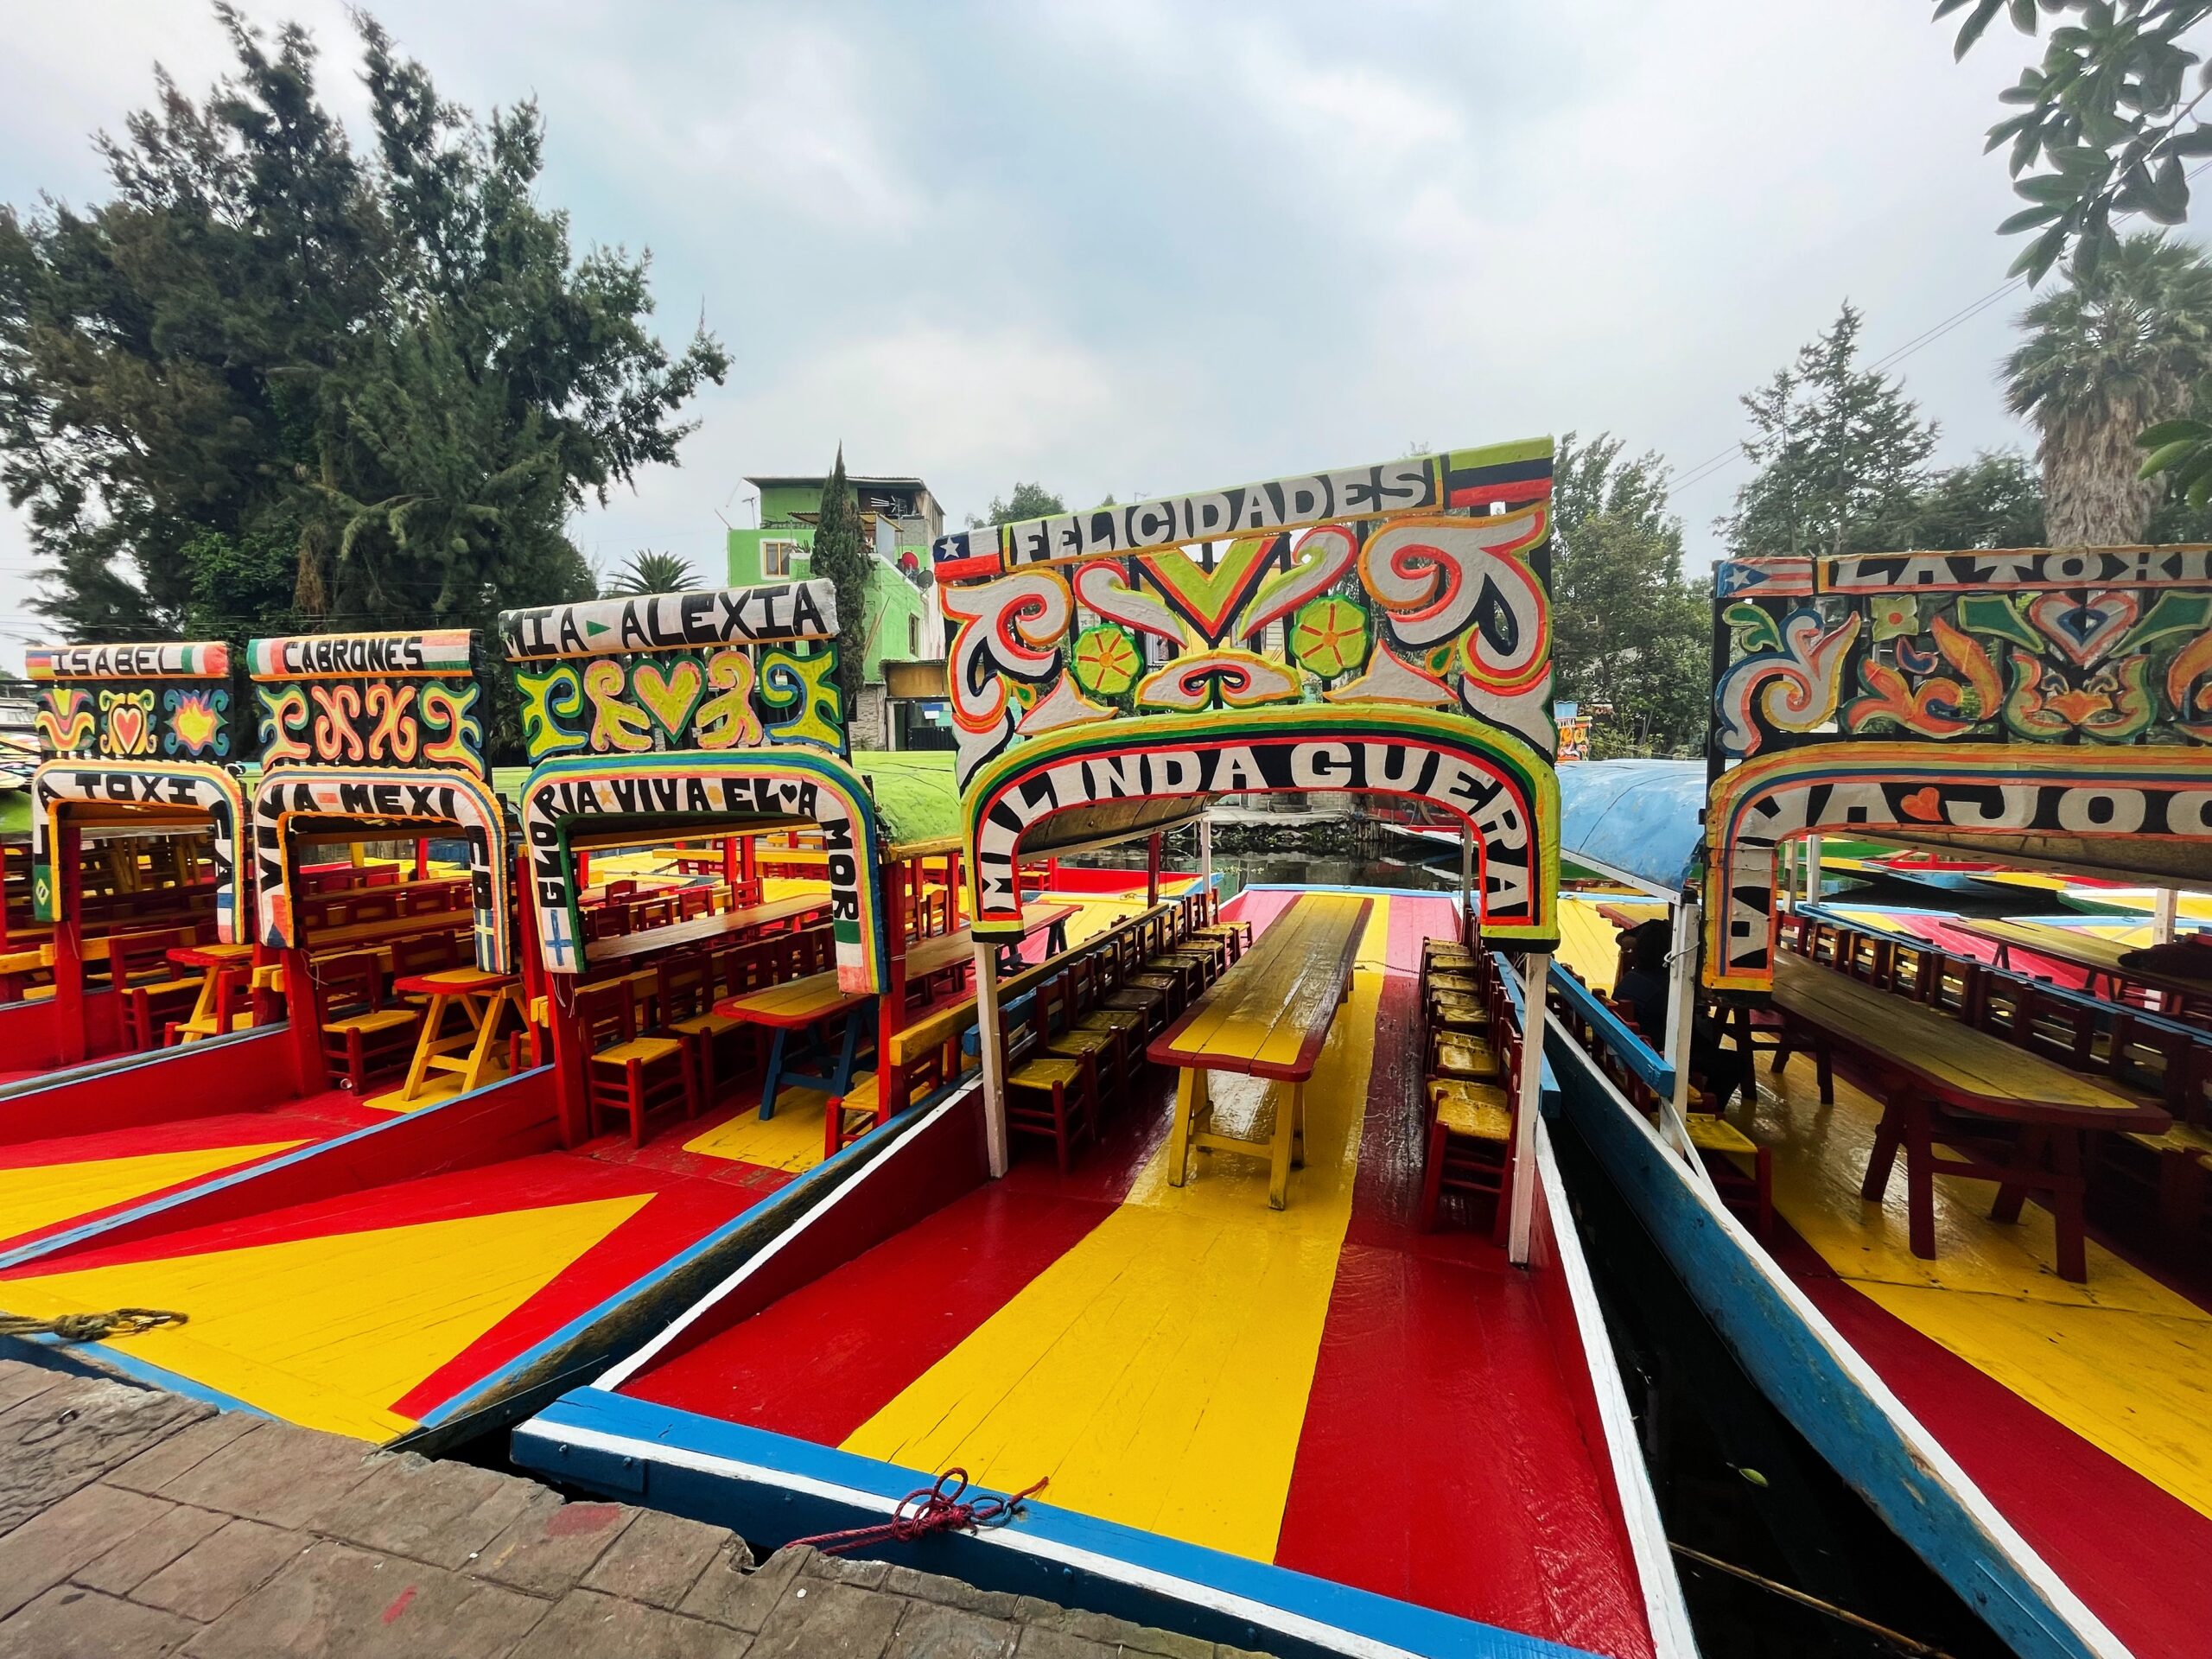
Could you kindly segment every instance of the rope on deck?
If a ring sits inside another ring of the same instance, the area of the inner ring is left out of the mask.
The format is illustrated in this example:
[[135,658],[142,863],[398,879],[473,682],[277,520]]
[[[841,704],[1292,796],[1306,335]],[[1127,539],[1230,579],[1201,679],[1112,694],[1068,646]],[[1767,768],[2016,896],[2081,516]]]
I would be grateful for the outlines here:
[[164,1326],[188,1323],[188,1315],[179,1312],[130,1307],[105,1312],[61,1314],[48,1319],[0,1313],[0,1336],[31,1337],[48,1334],[65,1343],[101,1341],[118,1335],[135,1335]]
[[1048,1477],[1004,1499],[990,1495],[969,1503],[961,1497],[969,1484],[966,1470],[953,1466],[941,1474],[931,1486],[916,1490],[902,1499],[888,1522],[795,1540],[788,1548],[813,1547],[833,1555],[883,1542],[906,1542],[937,1532],[967,1531],[1006,1525],[1026,1499],[1046,1488]]
[[1671,1551],[1694,1563],[1732,1575],[1768,1592],[1827,1615],[1888,1643],[1914,1659],[1951,1659],[1943,1650],[1919,1641],[1837,1605],[1738,1566],[1670,1540]]

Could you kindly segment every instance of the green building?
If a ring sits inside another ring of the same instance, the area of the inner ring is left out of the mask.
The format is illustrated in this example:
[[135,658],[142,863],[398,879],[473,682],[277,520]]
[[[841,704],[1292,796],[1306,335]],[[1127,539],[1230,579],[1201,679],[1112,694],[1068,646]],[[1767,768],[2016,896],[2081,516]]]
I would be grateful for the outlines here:
[[[868,690],[853,717],[855,743],[863,747],[887,748],[937,745],[943,711],[911,706],[894,710],[884,693],[885,663],[938,660],[945,654],[930,582],[931,543],[944,531],[943,511],[922,479],[849,477],[875,559],[870,571],[860,646]],[[728,582],[734,587],[806,577],[825,475],[747,477],[758,497],[757,528],[730,529],[727,537]]]

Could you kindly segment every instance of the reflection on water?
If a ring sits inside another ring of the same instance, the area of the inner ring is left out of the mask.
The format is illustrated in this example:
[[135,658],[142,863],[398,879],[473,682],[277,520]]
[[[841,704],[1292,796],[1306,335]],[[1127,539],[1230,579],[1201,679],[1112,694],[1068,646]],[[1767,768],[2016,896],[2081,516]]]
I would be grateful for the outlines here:
[[[1448,854],[1430,862],[1386,855],[1362,858],[1295,854],[1275,855],[1262,854],[1216,852],[1214,864],[1224,900],[1247,886],[1278,884],[1320,887],[1370,887],[1426,890],[1457,890],[1459,878],[1456,855]],[[1141,846],[1077,855],[1063,861],[1068,864],[1116,868],[1144,868],[1145,856]],[[1165,861],[1169,869],[1195,868],[1196,859],[1171,848]]]

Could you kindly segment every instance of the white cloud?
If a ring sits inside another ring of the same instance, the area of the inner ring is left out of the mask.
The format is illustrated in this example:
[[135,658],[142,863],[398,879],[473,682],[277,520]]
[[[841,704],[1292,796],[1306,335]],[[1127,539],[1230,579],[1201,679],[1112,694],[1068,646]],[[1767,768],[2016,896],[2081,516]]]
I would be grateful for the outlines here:
[[[957,516],[1030,477],[1077,501],[1195,487],[1444,444],[1607,426],[1691,467],[1741,435],[1737,402],[1852,298],[1866,311],[1869,350],[1886,352],[1998,285],[2013,250],[1991,233],[2011,204],[2000,161],[1980,155],[1980,135],[2029,48],[2000,29],[1962,66],[1921,8],[1868,7],[1860,0],[1599,1],[1538,9],[1373,0],[1353,15],[1324,0],[811,9],[675,0],[372,0],[404,48],[477,111],[537,95],[550,127],[543,200],[571,208],[577,241],[652,246],[663,330],[679,338],[700,309],[734,355],[732,385],[700,400],[681,468],[657,470],[573,528],[604,561],[652,544],[711,561],[742,474],[824,467],[841,438],[855,467],[924,474]],[[195,92],[222,67],[224,43],[203,10],[158,0],[91,0],[18,10],[0,78],[0,200],[24,202],[42,185],[86,200],[100,176],[82,135],[148,99],[156,56]],[[1911,391],[1945,423],[1944,458],[2020,438],[1993,385],[2017,302],[2005,302],[1905,360]],[[331,96],[358,112],[349,30],[334,0],[248,0],[263,19],[300,15],[321,41]],[[1678,499],[1698,551],[1743,471],[1733,467]],[[21,609],[21,524],[0,513],[0,613]]]

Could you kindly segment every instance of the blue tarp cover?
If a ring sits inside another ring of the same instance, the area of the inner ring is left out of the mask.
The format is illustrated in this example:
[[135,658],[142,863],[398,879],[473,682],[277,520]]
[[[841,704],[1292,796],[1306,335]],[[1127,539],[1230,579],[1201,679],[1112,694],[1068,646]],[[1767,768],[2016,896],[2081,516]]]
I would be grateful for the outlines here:
[[1707,796],[1706,766],[1702,760],[1618,760],[1565,764],[1557,770],[1561,799],[1561,850],[1564,856],[1619,871],[1671,892],[1679,892],[1691,879],[1702,833],[1699,820]]

